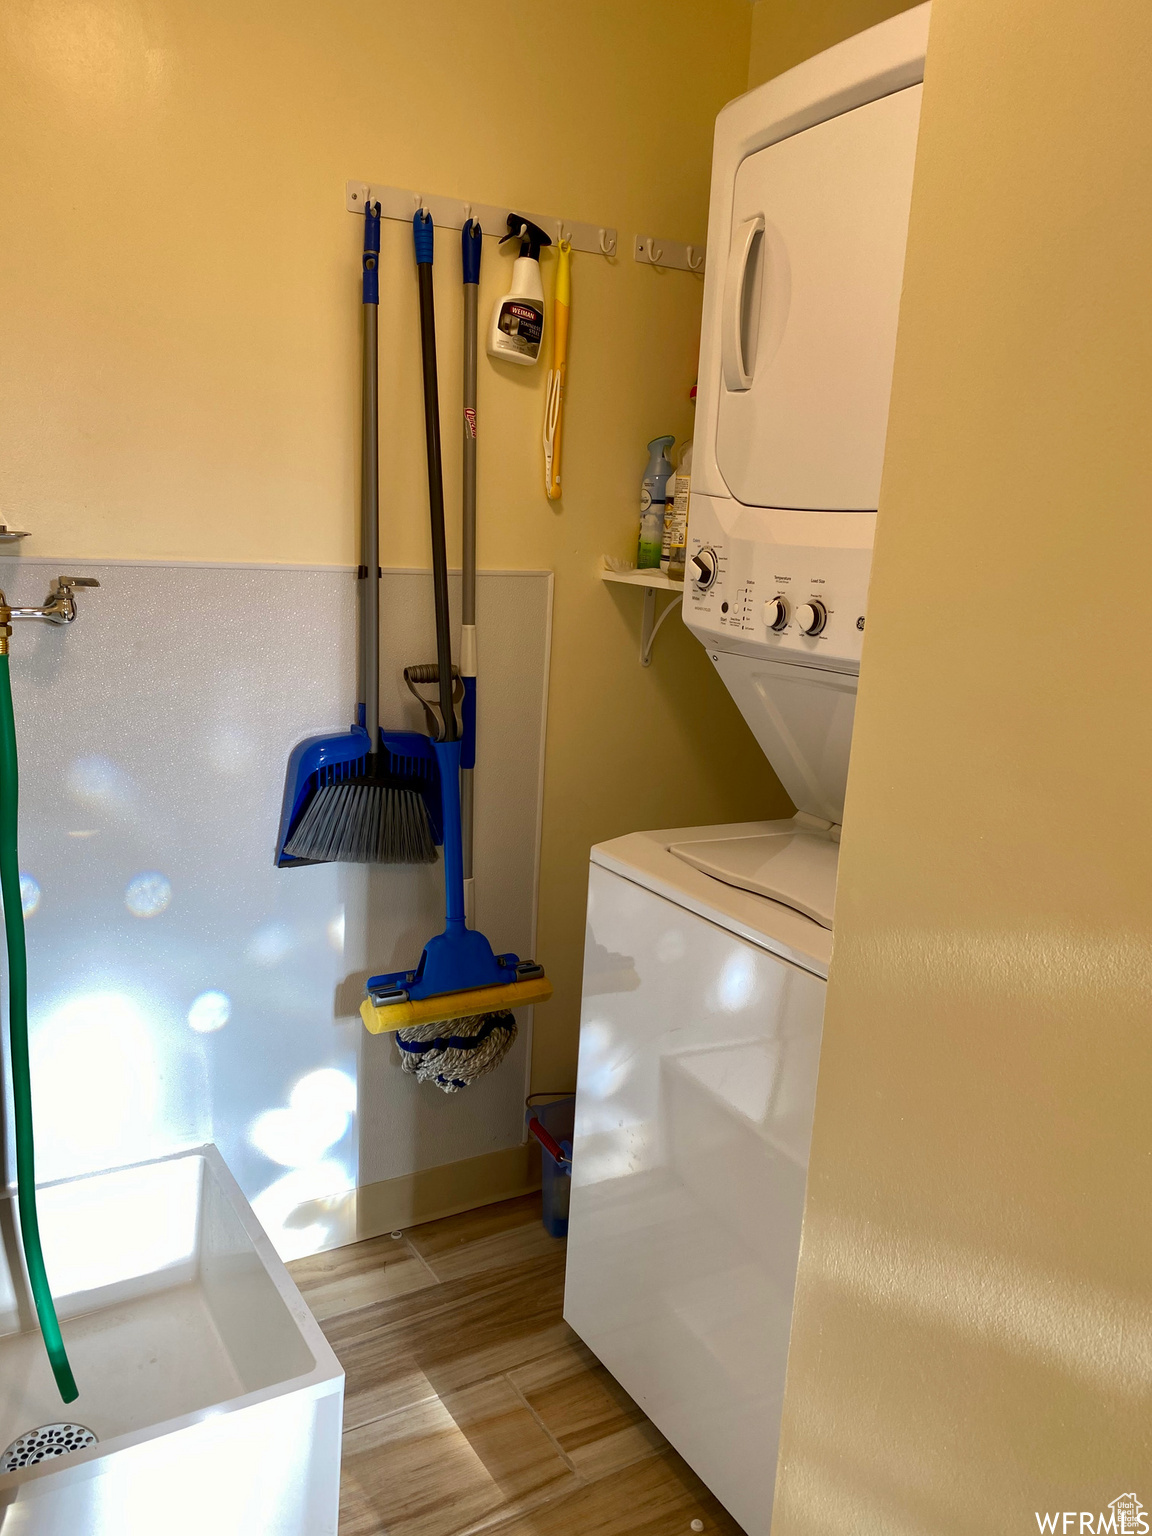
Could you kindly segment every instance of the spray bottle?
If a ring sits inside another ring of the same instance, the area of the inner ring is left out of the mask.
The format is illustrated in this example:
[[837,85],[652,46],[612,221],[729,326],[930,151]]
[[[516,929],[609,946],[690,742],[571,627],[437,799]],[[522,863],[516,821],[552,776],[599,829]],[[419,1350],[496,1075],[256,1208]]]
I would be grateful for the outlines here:
[[552,243],[549,235],[532,222],[515,213],[510,213],[507,220],[509,233],[502,238],[501,245],[513,240],[520,240],[520,252],[513,266],[512,288],[493,308],[486,350],[491,358],[527,366],[535,365],[540,353],[544,327],[545,307],[539,261],[540,249]]

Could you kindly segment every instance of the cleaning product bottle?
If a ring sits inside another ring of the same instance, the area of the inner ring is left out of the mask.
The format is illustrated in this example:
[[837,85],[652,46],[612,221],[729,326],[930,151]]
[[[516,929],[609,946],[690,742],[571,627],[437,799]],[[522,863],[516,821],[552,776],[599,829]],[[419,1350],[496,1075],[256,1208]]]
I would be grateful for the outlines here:
[[[668,553],[667,565],[662,559],[662,566],[671,580],[683,582],[685,577],[687,532],[692,464],[692,441],[690,438],[681,448],[674,481],[670,483],[670,508],[666,515],[666,545]],[[689,394],[693,408],[696,402],[697,388],[694,384]]]
[[535,364],[540,354],[545,318],[544,296],[539,261],[540,249],[552,243],[550,237],[535,224],[514,213],[510,213],[507,220],[509,232],[500,241],[501,245],[513,240],[520,240],[520,252],[514,264],[511,291],[497,302],[492,314],[487,344],[488,355],[495,359],[527,366]]
[[668,572],[670,557],[670,542],[672,530],[672,518],[674,503],[678,450],[670,448],[667,453],[667,457],[672,467],[667,479],[665,491],[665,506],[660,567],[663,574]]
[[667,484],[672,468],[664,449],[671,447],[675,440],[673,436],[662,436],[648,443],[650,458],[642,481],[640,526],[638,548],[637,568],[641,570],[659,569],[661,561]]

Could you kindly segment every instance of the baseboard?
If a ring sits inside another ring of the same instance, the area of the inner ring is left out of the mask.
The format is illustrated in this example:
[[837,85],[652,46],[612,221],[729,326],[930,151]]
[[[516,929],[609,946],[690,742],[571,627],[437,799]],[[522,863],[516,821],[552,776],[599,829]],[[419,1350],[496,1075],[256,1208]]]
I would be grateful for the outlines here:
[[318,1222],[327,1228],[328,1236],[319,1251],[339,1247],[535,1191],[540,1188],[539,1158],[533,1145],[528,1143],[402,1176],[369,1184],[339,1196],[300,1205],[285,1225],[306,1228]]

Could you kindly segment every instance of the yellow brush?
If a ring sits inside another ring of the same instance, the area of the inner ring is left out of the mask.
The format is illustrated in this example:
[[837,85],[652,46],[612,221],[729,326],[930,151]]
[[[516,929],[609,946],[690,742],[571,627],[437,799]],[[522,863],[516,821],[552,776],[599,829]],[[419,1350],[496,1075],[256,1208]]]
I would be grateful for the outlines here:
[[560,463],[563,407],[566,379],[566,360],[571,298],[571,243],[562,239],[557,246],[557,265],[554,300],[552,369],[548,375],[543,435],[546,492],[550,500],[561,496]]

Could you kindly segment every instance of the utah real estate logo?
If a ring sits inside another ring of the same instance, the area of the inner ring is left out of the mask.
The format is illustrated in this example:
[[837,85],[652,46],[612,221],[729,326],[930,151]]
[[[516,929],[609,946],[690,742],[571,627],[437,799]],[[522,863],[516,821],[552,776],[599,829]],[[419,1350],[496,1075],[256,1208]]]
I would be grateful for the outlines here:
[[1118,1536],[1142,1536],[1150,1531],[1150,1524],[1143,1505],[1133,1492],[1120,1495],[1109,1504],[1107,1512],[1098,1514],[1088,1511],[1067,1511],[1051,1513],[1035,1513],[1040,1532],[1058,1533],[1062,1536],[1084,1535],[1099,1536],[1103,1533]]

